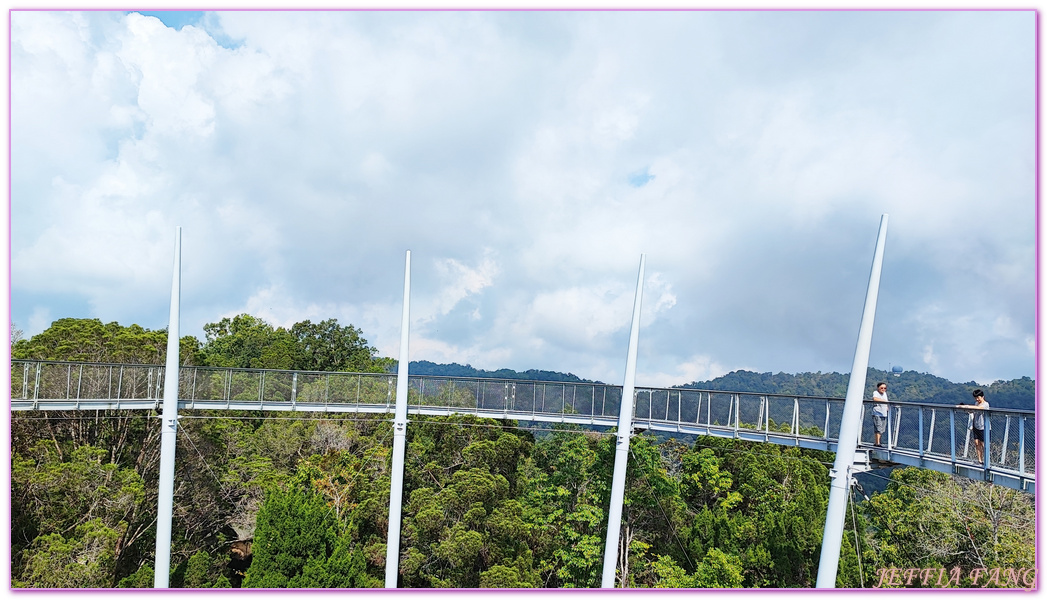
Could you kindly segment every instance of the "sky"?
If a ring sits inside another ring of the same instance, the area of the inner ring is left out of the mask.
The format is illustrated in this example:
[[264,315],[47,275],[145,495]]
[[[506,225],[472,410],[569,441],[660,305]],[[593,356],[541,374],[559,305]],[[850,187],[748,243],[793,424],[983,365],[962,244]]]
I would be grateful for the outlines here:
[[762,372],[850,372],[881,214],[890,215],[869,366],[926,372],[960,382],[1035,377],[1036,253],[1036,14],[1032,11],[403,11],[57,12],[11,11],[11,320],[28,338],[62,317],[94,318],[156,329],[167,327],[176,226],[182,228],[181,333],[203,338],[203,324],[246,312],[277,326],[334,318],[357,327],[382,356],[398,357],[405,254],[411,252],[410,359],[494,369],[546,369],[621,384],[640,257],[646,259],[636,385],[666,386],[706,380],[740,369]]

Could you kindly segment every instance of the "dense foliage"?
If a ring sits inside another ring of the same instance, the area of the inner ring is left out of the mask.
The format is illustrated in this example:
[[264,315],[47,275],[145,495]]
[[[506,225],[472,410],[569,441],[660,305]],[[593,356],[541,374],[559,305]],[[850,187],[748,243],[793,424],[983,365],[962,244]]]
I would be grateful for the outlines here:
[[[171,587],[381,587],[384,583],[392,434],[389,420],[358,415],[285,415],[194,411],[183,415],[179,426],[172,545]],[[449,418],[413,416],[408,431],[399,580],[401,587],[598,587],[600,580],[614,452],[612,431],[523,429],[517,423],[464,416]],[[815,585],[832,454],[724,439],[663,440],[639,434],[632,439],[619,551],[618,585],[633,587],[810,587]],[[159,431],[157,419],[127,412],[12,414],[12,583],[20,587],[152,587]],[[924,470],[896,470],[884,491],[850,506],[838,584],[871,587],[884,567],[1032,568],[1035,554],[1033,505],[1028,495]],[[377,371],[389,368],[353,327],[330,321],[278,329],[254,317],[243,315],[208,325],[205,343],[182,339],[183,363],[280,368]],[[15,343],[16,357],[163,363],[164,333],[90,320],[62,319],[41,335]],[[982,585],[964,578],[957,585]]]
[[[124,327],[115,322],[104,324],[99,319],[84,319],[64,318],[56,321],[46,330],[28,339],[19,339],[12,345],[12,359],[23,359],[146,364],[165,364],[167,351],[167,333],[165,329],[149,330],[137,325]],[[180,352],[181,364],[190,365],[202,364],[199,340],[191,336],[185,336],[180,339]]]

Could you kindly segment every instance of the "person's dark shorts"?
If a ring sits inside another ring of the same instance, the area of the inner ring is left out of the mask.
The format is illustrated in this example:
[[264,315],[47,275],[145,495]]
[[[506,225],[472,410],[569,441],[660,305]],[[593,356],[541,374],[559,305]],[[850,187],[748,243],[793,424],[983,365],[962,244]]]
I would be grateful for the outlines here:
[[873,415],[873,421],[874,427],[876,432],[881,434],[886,431],[887,418],[881,416]]
[[972,428],[972,435],[973,439],[984,442],[984,429]]

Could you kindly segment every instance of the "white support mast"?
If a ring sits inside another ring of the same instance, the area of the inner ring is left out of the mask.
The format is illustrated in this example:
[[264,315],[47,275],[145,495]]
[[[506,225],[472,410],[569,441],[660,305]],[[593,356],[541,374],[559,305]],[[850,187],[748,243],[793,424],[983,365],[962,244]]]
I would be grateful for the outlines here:
[[645,264],[645,255],[641,254],[639,272],[635,295],[625,377],[622,394],[617,433],[614,469],[611,491],[601,588],[614,588],[623,504],[630,438],[632,431],[633,401],[640,315]]
[[406,259],[401,330],[394,419],[393,426],[394,430],[391,472],[391,486],[389,506],[385,583],[385,588],[397,588],[404,471],[407,417],[408,367],[409,363],[408,342],[409,338],[410,278],[411,255],[409,249],[406,254]]
[[159,469],[157,526],[155,554],[154,588],[169,588],[170,552],[173,506],[173,498],[177,427],[178,417],[180,275],[181,226],[176,229],[173,273],[164,382],[163,405],[161,423],[161,452]]
[[816,583],[816,588],[834,588],[837,576],[847,503],[851,479],[851,471],[859,435],[859,427],[869,360],[888,219],[888,214],[882,214],[863,313],[846,395],[839,435],[836,460],[830,473],[831,483],[818,572]]

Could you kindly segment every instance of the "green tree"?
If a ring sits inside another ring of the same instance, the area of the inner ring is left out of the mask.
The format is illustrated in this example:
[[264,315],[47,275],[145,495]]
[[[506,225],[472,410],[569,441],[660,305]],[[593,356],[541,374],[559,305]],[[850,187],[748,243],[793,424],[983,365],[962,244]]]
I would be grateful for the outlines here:
[[297,585],[305,579],[316,580],[315,572],[303,578],[307,564],[315,569],[320,561],[326,562],[334,547],[337,523],[332,512],[320,496],[310,490],[304,490],[297,486],[293,486],[287,491],[275,488],[269,491],[257,516],[257,524],[254,535],[252,564],[245,576],[243,587],[283,588],[288,587],[311,587]]
[[366,560],[361,547],[351,543],[351,538],[344,533],[339,520],[320,494],[310,487],[299,477],[291,482],[286,490],[275,488],[270,490],[258,514],[253,546],[253,561],[243,580],[243,587],[284,588],[350,587],[367,587],[375,583],[366,573]]
[[826,455],[798,449],[730,440],[698,438],[696,445],[681,457],[681,494],[688,507],[679,530],[687,552],[679,553],[667,546],[661,554],[668,554],[675,560],[664,562],[662,577],[672,577],[672,565],[695,565],[693,573],[697,585],[708,585],[713,572],[724,576],[714,580],[718,586],[733,586],[733,567],[739,566],[744,587],[808,587],[813,585],[820,549],[828,486]]
[[288,330],[281,327],[274,327],[262,319],[245,314],[224,318],[217,322],[204,325],[205,341],[202,351],[207,365],[224,367],[286,369],[317,371],[383,372],[390,361],[376,357],[376,348],[368,346],[359,329],[351,325],[340,326],[335,318],[316,323],[306,320],[295,324]]
[[753,520],[752,526],[745,528],[737,550],[750,577],[750,585],[781,587],[808,587],[814,584],[822,537],[822,528],[828,500],[828,469],[824,464],[832,456],[767,444],[750,444],[748,452],[734,455],[731,460],[736,466],[736,488],[742,497],[741,507]]
[[670,455],[679,455],[683,449],[673,440],[657,445],[654,436],[641,435],[632,437],[627,473],[618,553],[619,557],[618,581],[625,587],[632,587],[643,583],[642,568],[651,562],[650,554],[679,554],[678,531],[684,525],[686,508],[681,499],[681,480],[669,472]]
[[172,587],[195,588],[226,588],[231,587],[229,581],[222,572],[221,562],[217,561],[205,550],[199,550],[188,559],[180,585]]
[[540,586],[540,578],[532,563],[532,554],[528,551],[518,556],[515,561],[503,564],[497,564],[480,574],[480,580],[479,587],[486,588],[534,588]]
[[519,465],[531,448],[531,435],[505,427],[490,419],[461,417],[454,420],[443,418],[421,418],[408,429],[408,457],[405,473],[405,502],[400,565],[401,580],[404,587],[454,587],[505,586],[514,581],[529,585],[538,585],[529,537],[535,532],[525,515],[526,509],[516,498],[521,477]]
[[[12,547],[16,555],[31,538],[37,550],[28,552],[40,555],[38,536],[46,536],[49,550],[43,555],[53,555],[62,544],[75,544],[83,541],[64,537],[90,522],[96,522],[107,531],[115,532],[121,542],[119,550],[114,544],[110,552],[114,561],[119,557],[120,551],[133,541],[127,534],[140,535],[145,531],[140,528],[132,529],[132,524],[136,524],[145,496],[144,482],[137,472],[106,461],[107,451],[86,445],[75,449],[66,461],[61,460],[53,447],[45,442],[39,442],[28,457],[16,453],[12,458],[12,511],[15,516],[12,534]],[[94,533],[101,531],[97,526],[83,531]],[[38,579],[43,575],[34,575],[30,579]]]
[[297,323],[291,327],[290,334],[297,343],[294,368],[300,370],[323,371],[384,372],[385,362],[376,359],[376,349],[367,345],[367,340],[363,338],[360,330],[351,325],[340,326],[336,319],[328,319],[315,324],[308,320]]
[[[149,330],[136,324],[124,327],[115,322],[104,324],[98,319],[63,318],[53,322],[49,328],[29,339],[21,339],[13,344],[12,358],[25,359],[144,364],[164,364],[166,360],[167,340],[167,329]],[[180,360],[183,365],[200,365],[200,341],[190,335],[180,338]]]
[[536,445],[534,459],[527,467],[528,479],[525,488],[528,520],[532,521],[535,534],[534,545],[538,565],[545,587],[597,587],[600,581],[607,519],[606,513],[613,465],[614,438],[575,431],[558,431],[543,439]]
[[103,524],[101,519],[92,519],[76,527],[69,539],[58,533],[41,536],[35,540],[27,551],[21,576],[12,583],[17,587],[65,588],[92,588],[111,587],[113,583],[113,571],[115,563],[115,547],[120,535],[117,531]]
[[260,318],[245,314],[241,314],[231,318],[224,318],[216,323],[204,324],[205,342],[203,348],[206,364],[220,367],[290,369],[294,368],[297,351],[296,341],[291,334],[282,328],[275,328]]
[[945,568],[951,570],[958,565],[965,574],[976,568],[1033,568],[1035,561],[1035,511],[1031,498],[1026,494],[986,483],[953,477],[934,471],[911,467],[895,470],[885,491],[874,495],[863,507],[869,524],[867,583],[878,568],[900,567],[911,568]]
[[694,578],[694,587],[709,588],[733,588],[742,587],[743,579],[741,560],[737,556],[725,553],[713,547],[706,555],[698,566]]
[[[32,460],[39,472],[13,481],[12,548],[15,559],[37,534],[57,532],[68,535],[69,529],[52,530],[48,522],[62,507],[81,506],[86,497],[70,487],[86,485],[79,472],[91,468],[75,453],[86,447],[95,455],[96,468],[107,462],[103,475],[107,478],[135,473],[142,482],[154,474],[158,449],[159,427],[152,427],[147,418],[124,411],[99,411],[88,416],[81,412],[46,412],[43,417],[12,418],[11,445],[13,461]],[[166,361],[167,330],[149,330],[136,324],[126,327],[114,322],[104,324],[98,319],[63,318],[55,321],[44,331],[30,338],[14,341],[12,356],[17,359],[153,364],[162,364]],[[149,535],[151,517],[155,515],[155,505],[139,495],[135,505],[123,518],[124,524],[116,556],[118,570],[136,568]],[[182,365],[200,364],[199,341],[190,335],[180,339],[180,358]],[[104,370],[83,369],[85,391],[93,385],[105,390]],[[124,495],[118,501],[94,501],[81,516],[97,514],[103,506],[123,506]],[[32,450],[42,439],[47,439],[51,453]],[[54,485],[59,502],[43,493]],[[44,386],[49,380],[46,373],[57,373],[56,369],[44,370]],[[102,517],[108,526],[117,527],[113,519]],[[142,369],[141,386],[145,386],[145,373]],[[143,495],[154,494],[150,485]],[[114,482],[103,479],[108,486]],[[68,481],[59,483],[67,475]]]
[[651,587],[660,588],[691,588],[698,587],[694,576],[688,574],[684,568],[680,567],[672,557],[664,555],[660,555],[651,565],[651,569],[654,579]]
[[132,574],[120,580],[117,586],[119,588],[153,588],[155,581],[155,574],[151,565],[145,564]]

